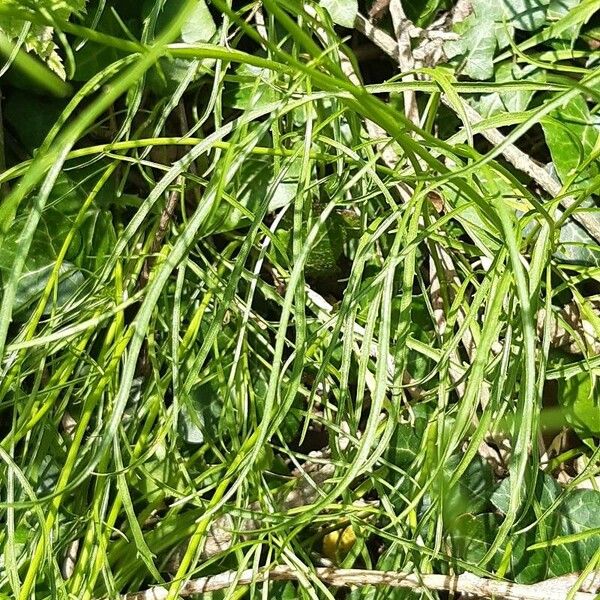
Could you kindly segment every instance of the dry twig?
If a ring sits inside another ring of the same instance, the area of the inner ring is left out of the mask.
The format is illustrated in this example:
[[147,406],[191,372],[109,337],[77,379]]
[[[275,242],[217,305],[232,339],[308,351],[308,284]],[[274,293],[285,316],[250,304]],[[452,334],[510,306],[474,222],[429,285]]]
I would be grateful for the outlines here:
[[[230,571],[189,581],[180,588],[179,595],[185,597],[229,588],[274,581],[291,581],[308,578],[311,574],[326,584],[336,587],[386,586],[392,588],[423,589],[475,595],[484,598],[502,598],[506,600],[565,600],[567,593],[576,581],[577,576],[568,576],[554,579],[531,585],[525,585],[482,578],[469,573],[456,576],[433,574],[416,574],[387,571],[380,571],[357,569],[340,569],[328,567],[315,568],[311,571],[301,572],[288,566],[277,566],[265,572],[257,573],[251,569],[240,572]],[[122,596],[123,600],[165,600],[169,592],[166,588],[157,586],[148,590]],[[577,592],[572,596],[573,600],[594,600],[595,594],[591,592]],[[589,577],[598,576],[598,572]]]

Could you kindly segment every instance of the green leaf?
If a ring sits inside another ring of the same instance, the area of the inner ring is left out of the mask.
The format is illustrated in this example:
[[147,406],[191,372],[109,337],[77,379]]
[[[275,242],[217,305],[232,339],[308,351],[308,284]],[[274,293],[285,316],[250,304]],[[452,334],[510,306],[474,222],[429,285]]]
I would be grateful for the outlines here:
[[407,423],[399,423],[396,426],[388,447],[384,454],[384,458],[391,463],[401,468],[408,467],[414,460],[417,456],[417,452],[420,446],[420,439],[416,434],[412,425]]
[[444,47],[448,57],[462,56],[464,63],[463,72],[473,79],[480,80],[490,79],[494,73],[493,59],[497,44],[494,19],[484,16],[472,14],[461,23],[457,24],[455,31],[461,35],[461,39],[446,42]]
[[594,437],[600,437],[600,387],[597,377],[591,373],[581,373],[567,379],[561,379],[558,383],[558,400],[564,411],[566,420],[581,438]]
[[515,28],[526,31],[533,31],[541,27],[546,22],[546,14],[550,0],[503,0],[503,6],[506,17]]
[[[559,239],[560,244],[555,255],[565,261],[592,266],[600,266],[600,248],[597,243],[580,224],[572,219],[569,219],[561,228]],[[593,218],[600,223],[600,209],[591,209],[585,211],[586,215]]]
[[[129,31],[136,37],[140,35],[141,29],[139,18],[139,8],[132,3],[119,3],[118,7],[106,7],[101,0],[91,0],[83,24],[94,29],[95,31],[117,37],[121,37],[123,33],[121,22],[125,24]],[[75,74],[73,79],[77,81],[87,81],[114,62],[125,56],[123,52],[111,46],[87,41],[75,47]]]
[[[14,311],[16,318],[23,318],[23,310],[39,297],[46,286],[56,262],[57,255],[66,236],[71,227],[72,221],[62,212],[54,208],[49,208],[44,213],[34,236],[17,289]],[[59,269],[55,306],[59,308],[71,300],[84,281],[83,275],[73,263],[81,248],[81,237],[76,235],[66,258],[62,263]],[[0,276],[2,280],[7,279],[20,243],[20,235],[26,219],[22,218],[15,222],[0,244]],[[52,309],[52,297],[46,306],[44,314],[48,314]]]
[[[25,51],[34,53],[56,74],[62,79],[66,79],[66,75],[60,54],[56,52],[58,48],[54,41],[54,32],[53,28],[45,25],[28,23],[18,18],[3,16],[0,20],[0,32],[4,33],[10,41],[16,42],[26,29],[23,47]],[[43,9],[58,19],[68,19],[71,14],[81,13],[85,9],[86,0],[37,0],[36,9]],[[17,9],[23,8],[23,3],[19,0],[3,0],[1,8],[9,10],[12,6]]]
[[183,42],[191,44],[201,42],[207,42],[214,36],[217,31],[217,27],[207,6],[205,0],[198,0],[196,5],[190,13],[188,18],[182,27],[181,38]]
[[336,277],[339,273],[338,260],[342,254],[343,250],[344,236],[344,223],[340,216],[334,212],[325,223],[322,229],[320,236],[308,255],[305,266],[305,272],[309,277],[322,278]]
[[[522,67],[515,63],[504,63],[497,69],[495,79],[498,82],[525,81],[537,81],[541,82],[545,81],[545,72],[534,65],[526,65]],[[506,110],[512,113],[526,110],[534,94],[534,91],[520,90],[512,90],[509,92],[503,92],[499,94]]]
[[278,94],[270,82],[272,78],[270,71],[250,65],[243,64],[235,69],[235,80],[232,84],[226,83],[225,93],[223,95],[223,101],[224,105],[242,110],[255,109],[265,106],[277,100]]
[[466,513],[477,514],[487,509],[490,504],[490,499],[494,485],[492,472],[488,464],[478,455],[474,458],[460,478],[457,485],[448,490],[446,483],[452,476],[462,457],[456,454],[449,459],[444,469],[444,483],[441,492],[443,503],[444,521],[449,530],[453,531],[458,527],[457,523],[459,518]]
[[[523,570],[515,572],[515,579],[520,582],[529,582],[563,575],[580,571],[588,564],[600,547],[600,535],[584,535],[581,539],[565,544],[539,549],[525,555],[527,564]],[[556,510],[554,514],[546,520],[550,522],[545,536],[536,538],[539,543],[561,537],[587,533],[600,527],[600,491],[585,489],[576,489],[569,493]]]
[[355,18],[358,11],[358,0],[320,0],[320,5],[327,10],[333,22],[336,24],[349,28],[353,28]]
[[[487,117],[507,111],[510,112],[520,112],[525,110],[528,106],[533,96],[534,92],[526,90],[512,90],[508,92],[495,92],[483,95],[478,100],[473,101],[473,105],[483,117]],[[523,67],[511,61],[507,61],[502,63],[497,67],[494,78],[497,83],[505,83],[524,80],[533,81],[545,81],[545,72],[538,68],[532,65],[526,65]]]
[[[551,0],[546,16],[548,21],[556,21],[568,14],[572,10],[576,8],[580,4],[580,0]],[[556,39],[552,41],[554,47],[570,47],[574,46],[582,26],[584,22],[580,21],[558,33]],[[566,39],[569,43],[560,42]]]
[[591,115],[585,99],[581,96],[576,96],[565,105],[553,111],[542,123],[544,134],[557,174],[563,184],[569,182],[573,175],[577,174],[574,183],[584,182],[598,174],[600,169],[598,159],[584,169],[580,169],[580,164],[588,158],[596,146],[600,132],[600,121],[596,115]]
[[[467,514],[462,514],[455,522],[452,533],[452,542],[456,555],[464,561],[477,564],[486,554],[495,538],[501,522],[500,517],[493,513],[484,513],[479,515]],[[500,549],[496,554],[492,562],[492,566],[496,567],[500,564],[501,554]]]
[[183,400],[179,417],[179,431],[185,441],[190,444],[202,444],[206,438],[216,439],[218,435],[218,427],[223,406],[223,402],[218,393],[218,386],[214,385],[213,381],[209,381],[198,386],[191,391],[190,397]]
[[[196,61],[192,59],[174,58],[162,58],[156,68],[149,72],[149,83],[155,93],[159,95],[171,95],[185,78],[189,76],[189,70],[196,65],[195,81],[203,71],[203,64],[209,61]],[[190,44],[209,42],[216,35],[217,27],[207,6],[205,0],[197,0],[196,4],[182,27],[180,38],[183,42]],[[165,2],[156,23],[157,32],[167,27],[180,9],[180,2]],[[148,14],[154,4],[154,0],[148,0],[144,7],[144,14]]]
[[[556,499],[560,495],[561,489],[557,482],[549,476],[540,474],[536,481],[535,496],[536,500],[542,509],[549,507]],[[509,508],[511,479],[509,477],[502,480],[491,496],[491,502],[501,514],[507,514]],[[524,498],[524,489],[521,497]]]
[[422,1],[418,0],[405,0],[402,4],[406,14],[407,18],[411,20],[416,26],[424,26],[428,25],[439,10],[447,6],[447,2],[444,0],[426,0]]

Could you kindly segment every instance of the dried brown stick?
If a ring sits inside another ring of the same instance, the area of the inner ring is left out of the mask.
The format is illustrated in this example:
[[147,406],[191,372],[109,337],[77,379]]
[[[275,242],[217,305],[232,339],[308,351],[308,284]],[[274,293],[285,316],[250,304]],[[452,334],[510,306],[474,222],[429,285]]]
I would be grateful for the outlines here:
[[178,188],[169,193],[166,204],[161,214],[157,230],[156,230],[150,252],[146,258],[143,265],[138,284],[141,290],[147,285],[152,267],[155,260],[155,256],[160,250],[161,246],[170,224],[174,216],[177,205],[180,197],[180,192]]
[[[417,574],[388,571],[379,571],[359,569],[342,569],[327,567],[321,567],[301,572],[288,566],[277,566],[267,571],[258,573],[251,569],[240,572],[230,571],[189,581],[180,588],[179,595],[185,597],[234,587],[273,581],[291,581],[308,578],[311,574],[322,582],[334,587],[343,587],[384,586],[392,588],[423,589],[475,595],[484,598],[502,598],[506,600],[564,600],[576,579],[571,576],[558,578],[531,585],[518,584],[484,578],[468,573],[456,576],[436,574]],[[122,596],[122,600],[165,600],[169,591],[163,587],[156,587],[148,590]],[[572,596],[573,600],[593,600],[596,594],[589,592],[577,592]]]

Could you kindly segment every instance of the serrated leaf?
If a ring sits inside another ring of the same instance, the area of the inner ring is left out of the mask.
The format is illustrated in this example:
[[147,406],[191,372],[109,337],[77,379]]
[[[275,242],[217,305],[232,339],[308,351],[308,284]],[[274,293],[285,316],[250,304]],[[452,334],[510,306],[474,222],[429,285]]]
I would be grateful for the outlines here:
[[320,5],[326,9],[334,23],[348,28],[352,28],[358,11],[358,0],[321,0]]
[[[25,51],[34,53],[47,64],[50,69],[62,79],[66,79],[66,75],[61,57],[56,51],[58,47],[54,41],[54,31],[52,27],[29,23],[13,17],[3,16],[0,20],[0,31],[4,32],[10,41],[16,41],[25,31],[24,46]],[[67,20],[71,14],[79,14],[85,10],[86,0],[38,0],[35,8],[42,8],[57,18]],[[22,8],[23,3],[15,0],[3,0],[2,7],[8,11],[11,7],[18,9]]]

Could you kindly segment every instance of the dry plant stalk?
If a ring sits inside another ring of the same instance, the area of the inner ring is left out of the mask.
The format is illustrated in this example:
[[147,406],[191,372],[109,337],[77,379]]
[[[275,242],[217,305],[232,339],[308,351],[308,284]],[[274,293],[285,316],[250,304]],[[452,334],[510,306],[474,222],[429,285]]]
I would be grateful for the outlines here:
[[[517,584],[483,578],[469,573],[456,576],[436,574],[415,574],[398,572],[322,567],[301,572],[288,566],[277,566],[267,571],[258,573],[251,569],[240,572],[230,571],[189,581],[181,587],[179,594],[182,597],[252,584],[276,581],[291,581],[313,577],[333,587],[385,586],[391,588],[422,589],[474,595],[483,598],[501,598],[505,600],[564,600],[577,579],[576,575],[561,577],[530,585]],[[122,600],[166,600],[169,591],[164,587],[158,586],[148,590],[122,596]],[[584,583],[582,589],[598,589],[600,571],[589,576]],[[591,591],[579,591],[572,596],[573,600],[593,600],[596,595]]]

